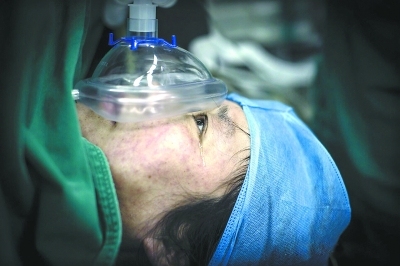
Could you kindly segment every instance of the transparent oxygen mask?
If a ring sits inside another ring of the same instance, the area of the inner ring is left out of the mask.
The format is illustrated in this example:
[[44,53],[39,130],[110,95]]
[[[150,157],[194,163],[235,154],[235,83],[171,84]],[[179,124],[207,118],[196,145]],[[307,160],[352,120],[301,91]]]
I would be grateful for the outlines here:
[[193,112],[212,109],[218,107],[226,97],[227,91],[226,85],[222,81],[215,79],[201,62],[192,54],[176,45],[176,40],[173,35],[171,43],[155,37],[125,37],[118,41],[114,42],[112,34],[110,34],[110,43],[115,45],[101,61],[90,78],[78,82],[73,91],[74,99],[82,103],[106,119],[118,122],[136,122],[171,117]]

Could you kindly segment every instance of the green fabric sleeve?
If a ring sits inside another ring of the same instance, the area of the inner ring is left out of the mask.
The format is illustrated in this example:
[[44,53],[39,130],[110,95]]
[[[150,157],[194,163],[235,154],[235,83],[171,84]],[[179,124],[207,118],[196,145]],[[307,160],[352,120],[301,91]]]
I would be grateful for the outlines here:
[[118,205],[106,159],[101,151],[82,140],[74,102],[70,96],[74,83],[83,77],[93,55],[102,29],[100,17],[103,5],[102,1],[47,1],[33,0],[31,1],[1,1],[0,6],[0,33],[2,37],[0,56],[2,68],[0,72],[0,101],[1,127],[0,150],[2,162],[0,170],[0,265],[9,265],[37,264],[42,265],[111,265],[117,253],[121,236],[121,226]]

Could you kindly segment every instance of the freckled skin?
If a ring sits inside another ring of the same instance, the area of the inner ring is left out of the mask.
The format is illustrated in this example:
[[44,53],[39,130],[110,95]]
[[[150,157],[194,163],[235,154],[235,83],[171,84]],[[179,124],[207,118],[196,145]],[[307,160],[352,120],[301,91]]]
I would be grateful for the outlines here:
[[[99,116],[83,105],[77,104],[79,119],[83,136],[103,150],[109,162],[119,201],[124,228],[124,237],[141,238],[157,219],[158,215],[170,209],[189,193],[203,194],[213,196],[219,196],[225,193],[225,188],[220,186],[238,166],[238,162],[243,158],[248,156],[248,152],[238,152],[250,147],[250,137],[239,130],[234,134],[226,134],[224,123],[219,121],[213,111],[209,112],[208,128],[201,142],[203,148],[204,166],[199,145],[200,141],[198,129],[191,115],[185,115],[177,118],[137,123],[119,123],[115,125]],[[247,121],[241,108],[234,103],[225,100],[224,104],[229,106],[229,113],[233,121],[248,133]]]

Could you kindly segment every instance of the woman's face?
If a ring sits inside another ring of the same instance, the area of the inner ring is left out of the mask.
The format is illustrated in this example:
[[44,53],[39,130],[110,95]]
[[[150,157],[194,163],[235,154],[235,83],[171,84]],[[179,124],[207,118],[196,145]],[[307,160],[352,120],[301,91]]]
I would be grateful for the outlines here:
[[140,238],[147,232],[158,219],[160,215],[174,207],[188,195],[207,195],[211,197],[224,195],[226,187],[220,185],[229,179],[231,173],[241,166],[241,160],[249,155],[250,139],[248,135],[248,128],[245,116],[240,106],[230,101],[225,101],[222,106],[206,113],[195,113],[169,119],[137,123],[116,123],[106,120],[83,105],[77,104],[78,114],[83,136],[102,149],[108,159],[118,196],[124,228],[124,234],[129,237]]

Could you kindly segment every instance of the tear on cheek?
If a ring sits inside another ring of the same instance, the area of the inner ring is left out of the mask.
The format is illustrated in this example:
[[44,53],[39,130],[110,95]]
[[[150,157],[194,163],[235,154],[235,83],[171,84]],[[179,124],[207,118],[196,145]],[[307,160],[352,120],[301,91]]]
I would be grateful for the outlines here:
[[201,143],[199,141],[200,157],[201,155],[202,165],[203,167],[207,167],[206,166],[203,150],[203,147]]

